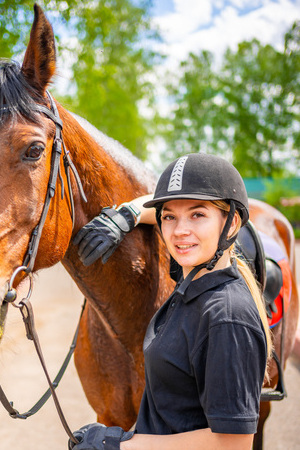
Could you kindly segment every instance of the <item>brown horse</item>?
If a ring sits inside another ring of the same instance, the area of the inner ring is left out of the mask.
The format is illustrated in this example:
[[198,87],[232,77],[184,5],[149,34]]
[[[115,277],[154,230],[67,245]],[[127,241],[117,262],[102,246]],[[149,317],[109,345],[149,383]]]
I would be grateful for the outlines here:
[[[142,342],[146,327],[151,317],[174,287],[168,275],[169,264],[166,252],[156,227],[141,224],[130,234],[105,265],[99,261],[86,269],[79,260],[76,247],[72,244],[72,239],[81,227],[97,215],[103,206],[118,204],[153,191],[155,181],[153,175],[121,145],[103,135],[82,119],[67,112],[63,107],[56,103],[63,126],[62,132],[65,145],[79,174],[88,202],[83,202],[75,176],[71,172],[71,184],[74,200],[75,219],[73,228],[70,190],[62,188],[68,185],[67,177],[62,167],[44,225],[33,271],[52,266],[60,260],[88,301],[81,322],[75,357],[75,362],[85,393],[99,420],[107,425],[119,425],[128,430],[135,422],[144,385]],[[35,5],[35,17],[22,68],[6,61],[0,62],[0,108],[2,112],[0,126],[1,163],[0,170],[0,285],[1,289],[0,332],[1,338],[8,305],[3,299],[6,291],[6,284],[16,268],[22,266],[33,231],[39,222],[47,195],[52,156],[52,149],[56,128],[52,118],[35,108],[37,103],[51,108],[46,90],[55,72],[55,46],[52,28],[40,8]],[[284,362],[292,350],[298,315],[298,303],[295,279],[293,231],[289,223],[280,213],[264,203],[251,200],[251,218],[258,229],[273,237],[282,248],[290,264],[293,280],[291,303],[286,314]],[[263,424],[269,413],[269,402],[262,403],[259,429],[253,446],[257,449],[262,448]],[[280,356],[281,324],[273,329],[275,348]],[[277,379],[277,369],[274,363],[271,367],[271,386],[275,386]],[[26,271],[20,271],[15,279],[16,287],[26,276]]]

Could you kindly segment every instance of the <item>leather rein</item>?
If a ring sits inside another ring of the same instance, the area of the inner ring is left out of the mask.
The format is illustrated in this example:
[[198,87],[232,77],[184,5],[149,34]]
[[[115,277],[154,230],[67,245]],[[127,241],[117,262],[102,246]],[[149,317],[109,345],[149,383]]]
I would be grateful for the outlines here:
[[[22,265],[15,270],[8,284],[8,289],[3,301],[11,304],[20,310],[25,326],[27,338],[33,342],[49,385],[49,388],[35,405],[31,409],[26,412],[21,414],[13,407],[13,403],[8,400],[1,386],[0,387],[0,401],[8,412],[11,418],[25,419],[39,411],[49,398],[52,395],[57,411],[63,426],[69,437],[74,443],[78,443],[67,423],[59,403],[55,390],[59,383],[65,371],[75,349],[76,345],[80,322],[84,309],[86,301],[83,304],[79,321],[68,353],[58,373],[53,382],[52,382],[48,373],[37,333],[35,328],[33,310],[32,306],[29,300],[32,290],[32,273],[38,250],[40,240],[51,201],[55,193],[58,177],[60,178],[62,195],[62,199],[64,195],[64,188],[63,179],[60,172],[60,159],[63,152],[64,169],[66,174],[71,207],[72,223],[74,229],[75,217],[75,212],[73,194],[70,176],[70,168],[75,178],[82,199],[87,202],[79,175],[64,144],[62,133],[63,125],[61,120],[55,102],[47,90],[47,94],[50,104],[50,108],[39,104],[34,104],[34,110],[45,115],[54,122],[56,128],[51,157],[51,167],[45,202],[39,222],[33,230],[26,254]],[[16,277],[21,272],[28,273],[30,284],[29,290],[27,296],[17,303],[17,293],[13,286],[14,281]],[[1,111],[10,112],[4,106]]]

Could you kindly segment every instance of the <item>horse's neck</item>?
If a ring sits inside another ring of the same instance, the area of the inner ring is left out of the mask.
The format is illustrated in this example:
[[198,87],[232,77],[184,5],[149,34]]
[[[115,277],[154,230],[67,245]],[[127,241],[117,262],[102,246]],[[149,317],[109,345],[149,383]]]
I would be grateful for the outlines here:
[[[103,206],[110,206],[121,203],[148,192],[150,184],[154,185],[154,179],[149,172],[148,177],[151,178],[151,182],[147,184],[137,180],[131,168],[123,165],[97,142],[70,114],[65,112],[67,118],[64,122],[65,134],[65,140],[72,159],[78,171],[80,177],[88,200],[87,204],[83,204],[78,197],[78,191],[75,185],[75,193],[77,205],[79,211],[78,220],[75,227],[81,228],[87,222],[100,212]],[[132,167],[137,160],[132,156]],[[122,156],[122,148],[120,145],[120,160]],[[93,127],[85,121],[86,124],[93,130]],[[129,151],[124,148],[124,153]],[[107,140],[109,145],[109,137]]]
[[[153,227],[145,226],[135,230],[128,235],[120,247],[104,266],[100,260],[88,267],[84,267],[78,258],[77,249],[71,242],[63,262],[65,267],[101,319],[106,322],[113,332],[122,336],[125,341],[130,321],[134,320],[136,328],[140,327],[142,334],[144,330],[144,324],[148,322],[158,304],[158,286],[159,270],[157,256],[160,243]],[[142,185],[107,153],[97,145],[91,137],[78,126],[72,119],[66,129],[66,135],[72,135],[72,140],[68,139],[66,143],[83,185],[88,202],[85,206],[77,194],[75,199],[76,207],[76,221],[75,232],[100,212],[103,206],[117,204],[147,192],[146,187]],[[134,342],[125,342],[129,346],[135,346]]]

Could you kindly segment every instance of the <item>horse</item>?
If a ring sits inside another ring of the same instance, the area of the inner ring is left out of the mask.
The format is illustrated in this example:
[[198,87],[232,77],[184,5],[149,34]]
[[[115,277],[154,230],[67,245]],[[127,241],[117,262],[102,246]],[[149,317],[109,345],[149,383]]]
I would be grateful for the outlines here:
[[[7,282],[14,275],[15,288],[28,277],[28,272],[35,272],[61,262],[86,298],[86,307],[81,318],[75,355],[75,365],[87,399],[97,415],[97,420],[109,426],[118,425],[127,430],[135,423],[144,386],[144,370],[142,344],[147,325],[153,315],[172,291],[174,284],[169,275],[169,256],[156,226],[140,224],[125,239],[106,264],[99,261],[87,268],[81,263],[72,239],[80,229],[101,211],[102,207],[121,203],[154,191],[155,177],[144,165],[119,143],[104,135],[82,118],[69,112],[49,95],[47,90],[56,70],[55,42],[52,27],[41,8],[35,4],[33,24],[22,67],[8,61],[0,61],[0,142],[1,146],[0,187],[0,339],[3,334],[8,305],[6,300]],[[274,347],[284,364],[291,352],[297,324],[298,302],[295,278],[294,239],[292,227],[283,215],[269,205],[257,200],[250,200],[250,216],[257,229],[274,239],[286,255],[292,275],[292,288],[290,304],[285,316],[285,328],[280,322],[273,330]],[[263,444],[263,427],[270,411],[270,402],[262,402],[258,430],[254,440],[254,450],[260,450]],[[270,380],[265,383],[272,387],[276,386],[278,375],[276,363],[270,365]],[[53,156],[54,143],[62,144],[57,128],[62,129],[64,156],[62,150]],[[280,344],[283,330],[285,343],[283,355]],[[56,165],[57,179],[53,179],[53,165]],[[38,233],[38,245],[32,246]],[[47,214],[42,213],[47,202]],[[57,110],[60,120],[52,112]],[[74,170],[63,170],[67,165]],[[43,226],[38,228],[42,218]]]

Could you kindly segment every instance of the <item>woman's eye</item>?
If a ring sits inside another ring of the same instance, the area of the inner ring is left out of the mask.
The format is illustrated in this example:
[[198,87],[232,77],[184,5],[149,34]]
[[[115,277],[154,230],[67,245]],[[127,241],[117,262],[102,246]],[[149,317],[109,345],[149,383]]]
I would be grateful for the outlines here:
[[39,143],[33,143],[26,151],[23,157],[24,160],[29,161],[35,161],[39,160],[45,148],[45,147],[43,144]]
[[162,220],[164,220],[169,221],[174,219],[174,216],[170,215],[164,215],[163,217],[162,215]]
[[199,212],[195,212],[193,215],[194,218],[199,218],[205,216],[203,214]]

